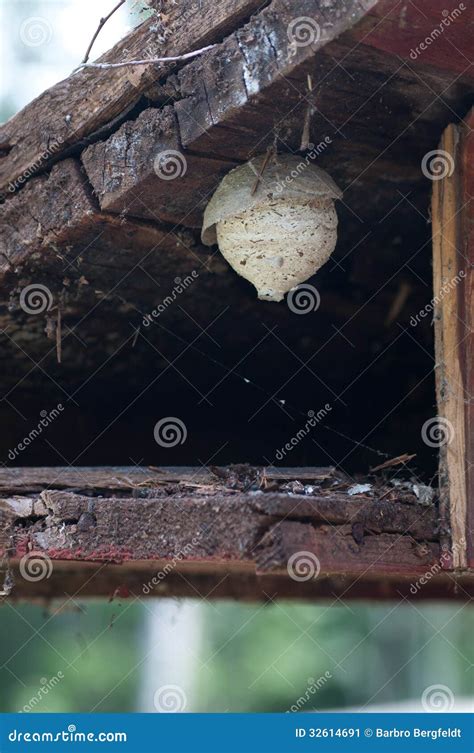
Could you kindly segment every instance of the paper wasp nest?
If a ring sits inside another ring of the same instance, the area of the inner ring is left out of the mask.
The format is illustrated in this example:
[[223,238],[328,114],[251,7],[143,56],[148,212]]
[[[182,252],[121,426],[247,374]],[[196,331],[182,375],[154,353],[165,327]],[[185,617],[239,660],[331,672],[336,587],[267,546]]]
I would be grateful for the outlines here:
[[333,200],[341,197],[342,193],[327,173],[304,159],[290,155],[276,155],[265,164],[263,155],[230,171],[221,182],[206,208],[203,221],[202,240],[207,246],[217,243],[223,255],[236,272],[251,282],[256,287],[260,300],[280,301],[287,292],[314,274],[327,260],[335,247],[337,238],[337,216]]

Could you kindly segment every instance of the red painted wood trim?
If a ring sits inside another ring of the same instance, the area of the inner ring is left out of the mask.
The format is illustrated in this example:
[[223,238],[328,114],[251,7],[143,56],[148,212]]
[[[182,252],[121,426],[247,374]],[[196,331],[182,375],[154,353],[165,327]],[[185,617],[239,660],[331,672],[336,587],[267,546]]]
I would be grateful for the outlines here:
[[371,11],[363,23],[354,30],[362,43],[398,56],[414,69],[426,66],[472,79],[474,78],[474,66],[469,63],[472,59],[474,27],[474,6],[471,0],[455,0],[451,3],[441,0],[418,0],[411,2],[396,0],[381,0]]

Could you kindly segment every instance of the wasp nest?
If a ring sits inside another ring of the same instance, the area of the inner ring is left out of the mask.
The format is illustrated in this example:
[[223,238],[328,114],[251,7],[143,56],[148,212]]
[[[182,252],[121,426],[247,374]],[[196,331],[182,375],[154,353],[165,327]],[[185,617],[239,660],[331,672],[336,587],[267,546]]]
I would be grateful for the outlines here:
[[277,155],[266,165],[267,157],[261,156],[229,172],[219,185],[206,208],[203,221],[202,240],[206,245],[218,244],[220,250],[233,269],[255,286],[260,300],[281,301],[285,293],[310,277],[326,262],[335,247],[337,238],[337,216],[333,200],[341,197],[342,193],[326,172],[301,158],[289,155]]

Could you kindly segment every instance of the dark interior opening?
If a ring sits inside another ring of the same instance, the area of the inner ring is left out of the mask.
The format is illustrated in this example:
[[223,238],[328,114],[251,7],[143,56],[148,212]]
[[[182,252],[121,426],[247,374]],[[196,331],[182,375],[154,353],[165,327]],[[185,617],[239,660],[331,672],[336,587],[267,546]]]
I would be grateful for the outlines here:
[[[26,317],[22,324],[23,340],[5,355],[1,411],[3,425],[1,459],[7,465],[98,465],[105,464],[200,465],[243,462],[282,465],[337,465],[350,473],[364,471],[402,453],[417,454],[409,467],[428,481],[436,471],[436,450],[422,440],[423,423],[436,414],[432,314],[426,308],[432,297],[431,245],[427,190],[411,196],[394,189],[389,202],[368,195],[365,203],[338,202],[339,238],[334,255],[309,282],[317,292],[318,304],[306,313],[294,313],[286,303],[257,302],[254,287],[236,275],[215,249],[208,258],[196,244],[194,267],[203,273],[144,327],[144,319],[191,270],[159,257],[137,269],[140,280],[131,296],[126,279],[117,291],[99,301],[88,315],[70,309],[63,317],[62,363],[58,365],[53,341],[46,339],[44,317]],[[185,425],[185,442],[162,447],[153,437],[156,422],[171,416]],[[46,426],[28,443],[23,442],[44,415]],[[307,431],[308,411],[314,411],[317,423]],[[59,403],[64,407],[50,422],[48,417]],[[12,334],[7,329],[4,342],[12,342]]]

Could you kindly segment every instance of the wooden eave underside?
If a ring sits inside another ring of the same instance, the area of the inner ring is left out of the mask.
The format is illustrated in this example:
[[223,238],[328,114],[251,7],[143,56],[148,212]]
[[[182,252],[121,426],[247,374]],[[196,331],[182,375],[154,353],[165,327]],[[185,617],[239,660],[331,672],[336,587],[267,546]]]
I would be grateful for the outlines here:
[[[2,211],[3,242],[0,251],[0,269],[5,275],[38,255],[46,258],[54,248],[77,254],[88,248],[92,263],[94,247],[87,230],[98,222],[104,245],[114,227],[114,214],[127,217],[133,231],[136,219],[152,221],[158,236],[138,243],[139,253],[161,244],[160,227],[163,235],[176,226],[199,229],[205,202],[224,173],[277,141],[278,149],[299,150],[305,113],[311,104],[311,142],[318,144],[328,137],[331,144],[317,157],[346,191],[344,200],[353,212],[367,217],[367,191],[376,210],[392,206],[395,189],[427,194],[429,186],[420,169],[420,158],[437,143],[441,129],[457,114],[464,115],[473,81],[472,66],[467,65],[463,49],[468,48],[471,13],[455,25],[458,51],[438,39],[439,53],[410,59],[413,42],[436,17],[438,3],[421,2],[419,11],[405,18],[397,0],[339,0],[323,9],[313,0],[301,0],[298,5],[280,0],[263,3],[241,1],[218,4],[207,2],[188,8],[182,2],[172,6],[166,18],[165,43],[157,41],[155,18],[139,26],[101,59],[109,61],[186,52],[212,42],[215,48],[179,68],[174,63],[107,70],[84,69],[49,90],[0,128],[0,187],[7,199]],[[160,180],[153,167],[154,155],[169,149],[182,150],[187,162],[186,174],[175,181]],[[315,19],[319,30],[313,45],[291,46],[287,29],[297,12]],[[57,218],[40,215],[45,192],[59,199]],[[58,163],[48,178],[30,177]],[[27,217],[27,226],[20,228],[19,219]]]

